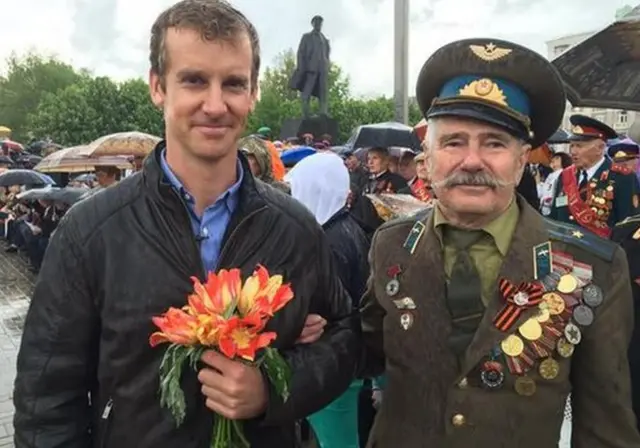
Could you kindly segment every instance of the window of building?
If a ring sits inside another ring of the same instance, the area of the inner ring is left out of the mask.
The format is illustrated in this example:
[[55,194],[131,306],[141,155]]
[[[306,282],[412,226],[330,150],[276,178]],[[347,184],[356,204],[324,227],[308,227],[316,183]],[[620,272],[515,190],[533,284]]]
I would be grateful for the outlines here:
[[601,122],[606,122],[606,114],[604,113],[597,113],[593,115],[593,118]]
[[618,124],[625,125],[628,123],[628,115],[627,111],[620,111],[618,114],[617,120]]
[[565,45],[558,45],[554,47],[554,55],[556,55],[556,56],[564,52],[569,49],[569,45]]

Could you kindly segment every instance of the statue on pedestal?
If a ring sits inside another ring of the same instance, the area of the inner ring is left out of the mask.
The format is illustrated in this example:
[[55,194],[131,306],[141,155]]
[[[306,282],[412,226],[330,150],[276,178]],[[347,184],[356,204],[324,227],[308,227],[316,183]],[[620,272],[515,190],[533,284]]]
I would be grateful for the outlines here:
[[309,103],[312,96],[318,98],[320,106],[320,115],[328,115],[328,77],[330,62],[330,46],[329,41],[321,31],[324,19],[320,16],[314,16],[311,21],[313,30],[303,35],[300,42],[297,54],[297,65],[290,81],[290,87],[301,92],[303,118],[309,118]]

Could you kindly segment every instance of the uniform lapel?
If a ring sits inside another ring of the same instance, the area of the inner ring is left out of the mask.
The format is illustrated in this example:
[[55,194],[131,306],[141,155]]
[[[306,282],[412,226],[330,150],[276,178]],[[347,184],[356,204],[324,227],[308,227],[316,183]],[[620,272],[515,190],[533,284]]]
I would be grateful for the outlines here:
[[[533,247],[549,240],[545,227],[543,218],[530,206],[522,198],[518,197],[518,204],[520,208],[520,216],[508,251],[504,259],[498,278],[504,278],[516,284],[525,281],[529,282],[534,280]],[[467,350],[461,374],[466,375],[482,358],[486,356],[494,346],[502,341],[507,335],[516,331],[519,326],[537,312],[537,308],[531,308],[522,313],[518,320],[507,333],[498,330],[493,324],[493,320],[504,304],[504,300],[499,291],[497,280],[493,296],[486,309],[482,320],[473,340]]]

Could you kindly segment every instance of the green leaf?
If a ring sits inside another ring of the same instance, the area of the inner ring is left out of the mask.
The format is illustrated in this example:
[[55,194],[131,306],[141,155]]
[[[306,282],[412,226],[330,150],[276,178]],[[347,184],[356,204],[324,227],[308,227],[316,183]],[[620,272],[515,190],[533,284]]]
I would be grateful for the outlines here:
[[180,384],[183,367],[189,356],[189,348],[175,344],[172,344],[166,351],[164,355],[159,369],[160,383],[160,402],[162,406],[170,410],[176,422],[177,426],[180,426],[186,416],[186,406],[185,397]]
[[264,350],[264,357],[262,360],[262,365],[271,383],[284,401],[288,400],[290,393],[291,370],[289,365],[276,348],[269,347]]

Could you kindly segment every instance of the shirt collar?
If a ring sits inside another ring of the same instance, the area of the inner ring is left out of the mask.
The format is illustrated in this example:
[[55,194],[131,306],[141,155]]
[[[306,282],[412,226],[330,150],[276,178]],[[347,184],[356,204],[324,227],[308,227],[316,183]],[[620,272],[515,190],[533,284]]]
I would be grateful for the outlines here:
[[586,171],[587,175],[587,180],[590,180],[596,173],[605,161],[605,157],[602,157],[596,164],[589,168],[582,171]]
[[[163,172],[166,178],[174,189],[187,204],[194,205],[195,202],[193,197],[188,191],[177,177],[168,164],[166,160],[166,149],[162,149],[160,160]],[[225,201],[226,205],[230,210],[234,209],[238,202],[239,190],[244,177],[244,171],[241,162],[237,159],[237,181],[216,200],[215,204],[221,201]]]
[[[519,208],[515,199],[514,199],[504,213],[503,213],[493,221],[481,229],[491,236],[497,248],[503,257],[507,254],[519,217]],[[433,220],[434,230],[442,246],[444,246],[443,231],[443,226],[450,224],[442,213],[437,205],[434,208],[434,216]]]

